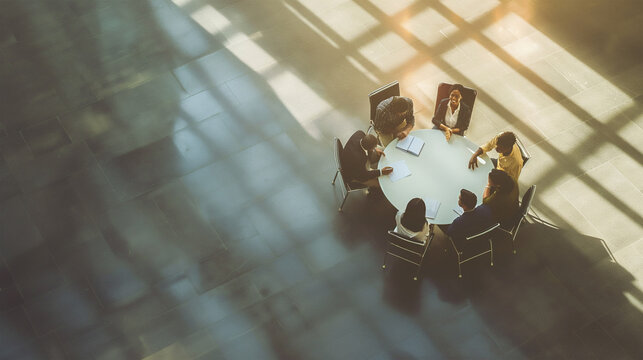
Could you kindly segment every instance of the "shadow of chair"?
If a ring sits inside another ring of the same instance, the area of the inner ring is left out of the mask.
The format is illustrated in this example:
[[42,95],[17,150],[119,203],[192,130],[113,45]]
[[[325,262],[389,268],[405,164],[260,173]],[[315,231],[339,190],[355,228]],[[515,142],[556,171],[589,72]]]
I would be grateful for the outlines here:
[[367,130],[367,133],[374,129],[374,121],[376,113],[376,109],[380,102],[393,96],[400,96],[400,89],[398,81],[394,81],[377,89],[373,91],[369,94],[370,112],[370,124]]
[[[448,237],[457,255],[458,271],[458,277],[462,279],[461,264],[474,259],[485,254],[490,253],[490,265],[493,266],[493,248],[492,239],[497,228],[498,229],[501,224],[497,223],[473,235],[469,236],[462,240],[454,239],[452,237]],[[464,252],[471,253],[471,255],[463,259]],[[484,245],[488,243],[488,247]]]
[[427,241],[422,242],[399,233],[389,230],[388,245],[387,251],[385,255],[384,263],[381,268],[386,269],[386,261],[387,255],[390,255],[413,265],[417,268],[413,280],[417,280],[427,251],[434,237],[433,231],[430,231]]
[[338,211],[341,212],[349,194],[349,193],[367,188],[367,186],[360,183],[352,182],[347,182],[344,180],[344,176],[342,164],[341,159],[341,154],[343,150],[343,146],[340,140],[336,136],[333,141],[333,148],[334,158],[336,166],[336,173],[331,183],[334,186],[339,174],[340,178],[343,199]]
[[520,210],[515,219],[509,226],[505,226],[498,228],[503,232],[511,238],[512,246],[513,253],[516,254],[515,240],[521,225],[526,219],[533,198],[535,194],[536,189],[536,185],[532,185],[528,189],[523,196],[522,201],[520,206]]

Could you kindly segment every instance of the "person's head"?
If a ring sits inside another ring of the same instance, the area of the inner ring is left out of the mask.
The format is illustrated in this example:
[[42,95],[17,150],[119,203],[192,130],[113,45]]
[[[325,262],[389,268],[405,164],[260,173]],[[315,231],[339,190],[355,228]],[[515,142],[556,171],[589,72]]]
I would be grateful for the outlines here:
[[461,84],[453,84],[450,89],[449,92],[449,98],[450,102],[452,105],[457,107],[461,101],[464,88]]
[[377,146],[378,142],[377,138],[373,135],[371,134],[367,134],[361,141],[361,145],[365,150],[369,151],[373,149]]
[[514,183],[512,178],[505,172],[501,170],[497,169],[492,169],[489,174],[488,180],[489,186],[494,188],[503,193],[508,193],[513,189]]
[[500,153],[507,155],[511,152],[516,141],[515,135],[511,132],[506,131],[502,133],[498,136],[495,150]]
[[412,231],[417,232],[421,231],[424,226],[426,222],[426,209],[424,201],[420,198],[413,198],[408,203],[401,220],[402,225],[408,229]]
[[477,201],[477,197],[474,193],[470,191],[465,189],[461,189],[459,197],[458,204],[461,207],[466,211],[469,211],[475,208]]

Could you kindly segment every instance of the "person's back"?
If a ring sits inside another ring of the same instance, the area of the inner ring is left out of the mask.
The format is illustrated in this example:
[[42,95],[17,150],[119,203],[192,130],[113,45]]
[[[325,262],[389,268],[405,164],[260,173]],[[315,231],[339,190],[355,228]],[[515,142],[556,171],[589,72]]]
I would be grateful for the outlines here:
[[453,239],[457,241],[464,240],[465,237],[473,235],[481,231],[495,223],[491,209],[487,204],[483,204],[470,211],[466,211],[460,216],[454,220],[447,230],[447,234]]
[[519,210],[519,195],[518,186],[508,174],[501,170],[493,169],[490,174],[489,179],[489,187],[492,189],[487,197],[484,198],[483,203],[488,205],[490,207],[495,220],[501,223],[501,225],[514,219]]

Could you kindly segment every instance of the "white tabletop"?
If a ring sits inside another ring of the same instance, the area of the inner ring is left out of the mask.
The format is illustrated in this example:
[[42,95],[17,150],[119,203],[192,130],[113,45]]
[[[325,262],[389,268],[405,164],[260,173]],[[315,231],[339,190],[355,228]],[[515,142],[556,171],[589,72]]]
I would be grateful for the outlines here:
[[412,174],[393,183],[388,176],[380,176],[379,181],[382,191],[390,202],[399,210],[404,210],[409,200],[416,197],[433,199],[442,202],[435,219],[428,219],[431,224],[450,224],[458,215],[452,210],[458,207],[458,199],[460,190],[464,188],[473,192],[478,198],[478,204],[482,203],[482,195],[487,182],[488,173],[494,167],[486,154],[479,157],[478,162],[479,167],[474,170],[467,169],[470,156],[480,147],[464,137],[454,134],[448,142],[441,130],[423,129],[413,131],[409,134],[425,140],[425,144],[419,156],[415,156],[400,149],[396,148],[397,139],[393,140],[384,150],[386,156],[381,158],[378,165],[380,169],[401,160],[405,161]]

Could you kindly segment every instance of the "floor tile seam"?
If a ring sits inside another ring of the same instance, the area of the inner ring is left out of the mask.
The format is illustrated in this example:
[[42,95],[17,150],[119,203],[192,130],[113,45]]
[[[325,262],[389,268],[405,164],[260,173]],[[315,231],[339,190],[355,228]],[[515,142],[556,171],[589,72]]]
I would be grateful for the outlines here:
[[631,180],[629,176],[628,176],[624,173],[616,166],[613,163],[615,160],[621,157],[630,157],[625,154],[621,155],[613,158],[606,163],[607,164],[611,165],[614,169],[616,171],[621,175],[620,177],[630,185],[631,185],[633,189],[637,190],[640,194],[643,194],[643,190],[639,189],[637,185]]
[[583,91],[588,88],[580,87],[578,86],[575,81],[568,76],[559,69],[559,67],[550,61],[547,60],[554,55],[565,54],[572,56],[574,59],[579,60],[575,56],[570,53],[568,49],[562,48],[558,51],[548,55],[544,60],[550,66],[573,87],[578,91],[565,98],[565,100]]
[[[598,320],[598,319],[590,308],[586,306],[584,301],[579,297],[577,293],[570,288],[551,270],[549,266],[545,264],[545,269],[549,274],[558,284],[561,287],[567,292],[567,294],[573,298],[577,304],[573,307],[577,311],[588,315],[589,319],[586,324],[581,324],[581,327],[589,326],[593,322]],[[582,307],[581,311],[579,311],[579,307]],[[570,332],[574,332],[577,330],[573,330]],[[546,330],[549,331],[549,329]]]
[[560,187],[567,183],[571,182],[572,180],[576,180],[576,176],[575,178],[570,179],[555,187],[555,190],[559,195],[561,197],[578,213],[579,213],[583,220],[585,220],[591,227],[594,231],[602,237],[605,238],[605,234],[598,229],[594,224],[593,222],[589,220],[581,210],[566,196],[564,192],[560,190]]
[[611,332],[605,327],[603,319],[616,313],[621,309],[621,307],[617,307],[612,309],[598,318],[594,321],[596,324],[617,347],[625,354],[629,357],[630,353],[615,336],[613,336]]
[[[227,244],[223,241],[223,237],[220,233],[212,223],[211,219],[207,219],[204,217],[203,219],[208,227],[215,235],[220,244],[222,245],[224,250],[229,251]],[[189,192],[186,197],[185,197],[189,204],[198,212],[198,204],[197,199]],[[189,189],[189,187],[185,184],[184,179],[185,175],[176,179],[183,188]],[[160,211],[167,217],[162,210]]]

